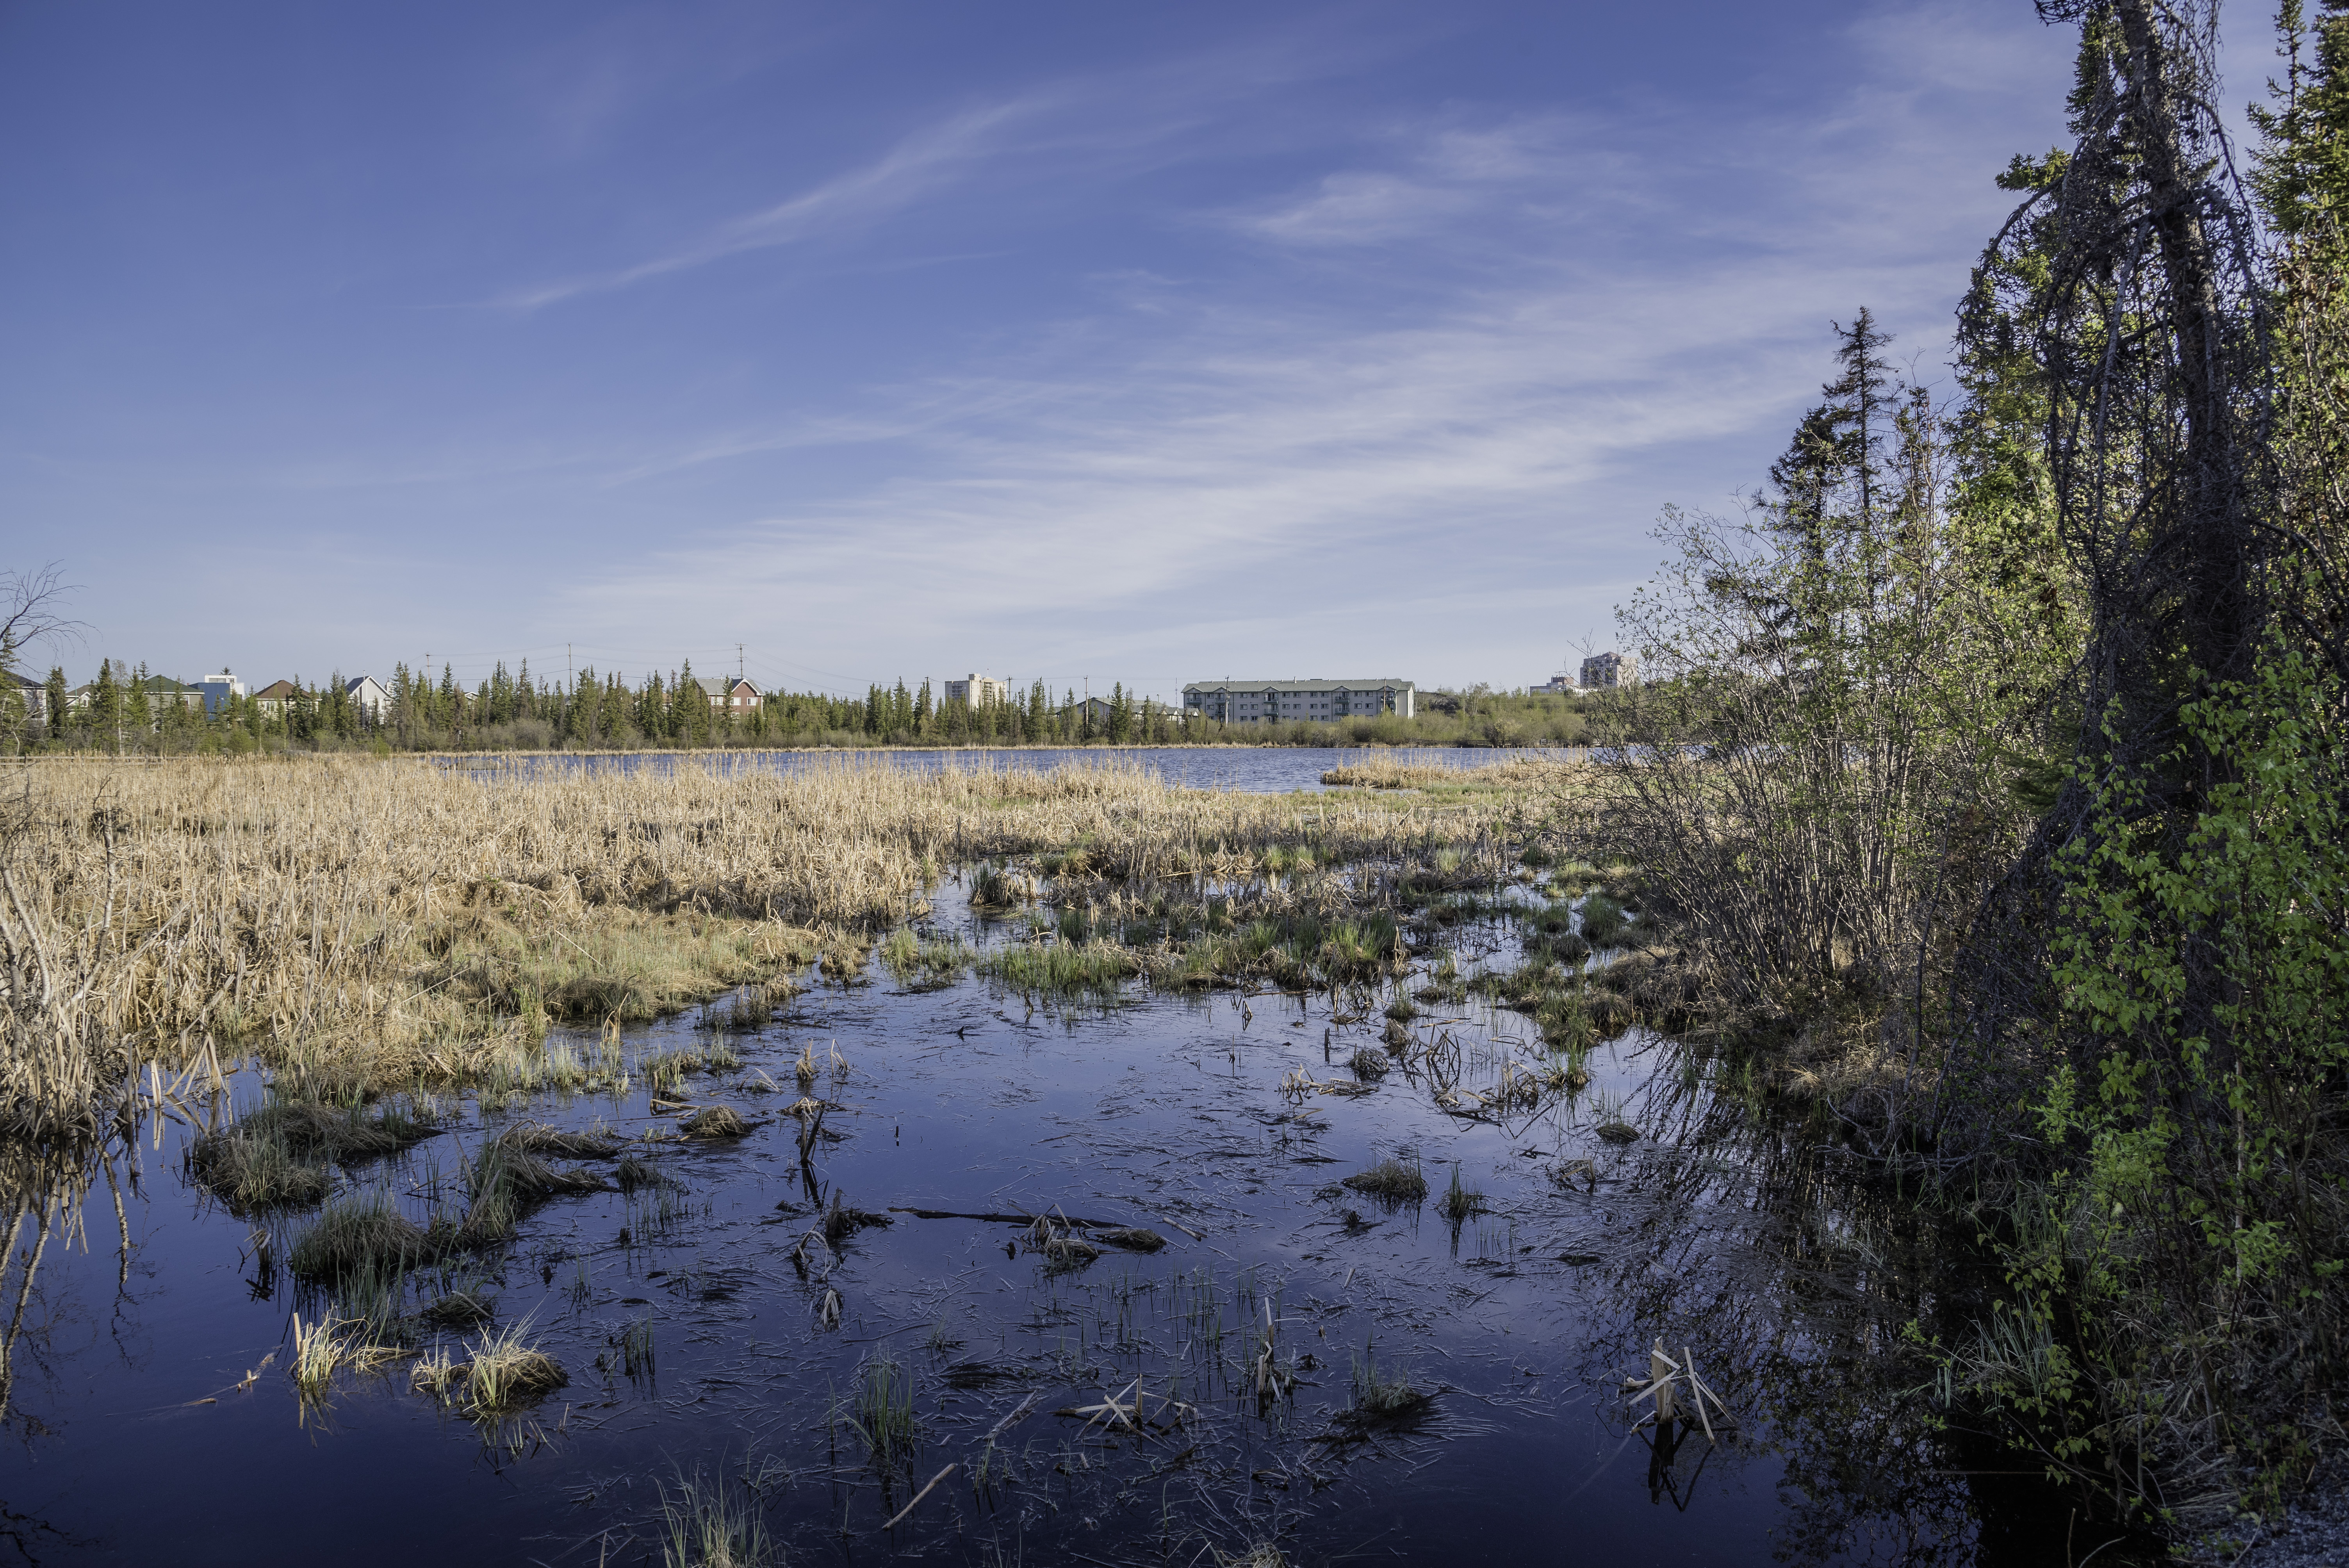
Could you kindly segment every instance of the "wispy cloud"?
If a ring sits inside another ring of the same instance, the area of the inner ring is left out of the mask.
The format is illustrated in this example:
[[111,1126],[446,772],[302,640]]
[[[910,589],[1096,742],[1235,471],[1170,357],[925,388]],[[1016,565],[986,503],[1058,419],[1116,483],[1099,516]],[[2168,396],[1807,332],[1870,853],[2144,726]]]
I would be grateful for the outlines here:
[[[504,155],[528,173],[393,214],[366,234],[422,296],[490,301],[499,314],[397,324],[350,292],[276,319],[275,358],[190,349],[190,387],[225,388],[211,422],[151,407],[134,451],[119,397],[83,397],[85,468],[18,484],[93,538],[123,515],[166,517],[192,573],[219,536],[248,539],[221,593],[305,604],[323,580],[368,583],[316,617],[320,646],[479,647],[486,624],[522,645],[602,635],[631,650],[748,639],[779,665],[882,676],[961,668],[1174,684],[1208,669],[1389,669],[1426,680],[1533,679],[1653,568],[1647,526],[1662,502],[1718,503],[1758,477],[1826,370],[1826,323],[1869,304],[1932,368],[1972,251],[2004,208],[1989,175],[2057,138],[2067,42],[2014,13],[1961,0],[1868,0],[1846,35],[1805,40],[1803,98],[1706,55],[1707,90],[1552,88],[1510,73],[1420,69],[1413,45],[1440,25],[1493,43],[1489,20],[1299,12],[1271,33],[1220,23],[1179,58],[1143,28],[1058,54],[1014,49],[916,81],[879,30],[843,21],[837,57],[795,26],[752,33],[753,50],[854,67],[798,95],[701,93],[709,47],[642,58],[632,25],[605,26],[506,94],[542,107]],[[879,124],[871,142],[788,177],[680,150],[821,144],[806,127]],[[150,548],[151,593],[126,623],[201,626],[187,659],[234,656]],[[577,246],[582,205],[651,236]],[[451,225],[401,253],[398,220]],[[88,329],[56,361],[81,366]],[[275,625],[239,634],[295,646]]]
[[1033,98],[1000,103],[962,113],[906,137],[883,156],[774,205],[724,222],[687,246],[624,267],[530,285],[502,295],[495,303],[511,308],[530,310],[696,268],[735,255],[857,232],[917,202],[974,163],[995,152],[1005,129],[1044,110],[1045,102]]
[[[1841,100],[1733,127],[1660,119],[1637,139],[1583,117],[1468,119],[1381,126],[1350,160],[1286,194],[1190,218],[1273,255],[1216,282],[1113,279],[1112,313],[1069,320],[1026,354],[863,395],[900,418],[840,427],[843,439],[903,429],[900,472],[841,498],[785,503],[572,595],[583,614],[671,603],[745,620],[788,596],[793,638],[813,645],[894,645],[915,660],[948,648],[1015,670],[1066,671],[1085,661],[1170,676],[1225,632],[1245,636],[1255,658],[1384,666],[1400,625],[1437,654],[1421,678],[1491,678],[1538,614],[1558,638],[1603,626],[1651,562],[1644,529],[1662,502],[1718,503],[1755,477],[1826,365],[1826,324],[1871,304],[1934,366],[1971,246],[2003,201],[1987,181],[2005,155],[1983,115],[2020,88],[2013,74],[1971,88],[1903,84],[1879,54]],[[878,572],[890,583],[886,602],[793,594],[794,586]],[[1006,607],[1041,601],[1053,614],[1007,621]]]

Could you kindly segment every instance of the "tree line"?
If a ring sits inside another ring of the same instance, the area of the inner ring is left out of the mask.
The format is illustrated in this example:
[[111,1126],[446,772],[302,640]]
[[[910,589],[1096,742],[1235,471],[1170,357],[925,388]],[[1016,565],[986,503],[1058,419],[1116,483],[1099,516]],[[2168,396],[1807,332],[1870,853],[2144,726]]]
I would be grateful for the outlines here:
[[0,690],[0,749],[91,749],[112,753],[244,753],[264,748],[431,751],[799,747],[1162,745],[1240,740],[1252,744],[1563,746],[1579,742],[1597,694],[1579,702],[1555,695],[1495,693],[1480,685],[1464,693],[1423,693],[1429,712],[1407,720],[1390,714],[1336,721],[1225,726],[1113,685],[1108,697],[1088,699],[1071,688],[1055,696],[1040,678],[1005,701],[974,705],[936,696],[930,681],[871,686],[862,698],[787,690],[762,694],[744,707],[695,676],[690,661],[636,679],[583,667],[565,679],[534,677],[526,659],[511,669],[502,662],[469,689],[445,661],[438,676],[396,664],[380,704],[370,707],[348,691],[339,672],[316,685],[295,677],[290,693],[265,700],[251,693],[203,708],[189,688],[109,657],[87,688],[69,688],[62,667],[52,667],[37,706],[11,687]]

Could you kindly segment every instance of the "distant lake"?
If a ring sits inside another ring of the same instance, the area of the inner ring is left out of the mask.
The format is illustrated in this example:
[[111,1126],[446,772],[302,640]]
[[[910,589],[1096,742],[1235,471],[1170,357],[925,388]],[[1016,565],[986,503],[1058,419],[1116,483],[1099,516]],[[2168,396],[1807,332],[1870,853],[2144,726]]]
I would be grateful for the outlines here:
[[1047,771],[1071,767],[1140,766],[1174,786],[1263,793],[1322,790],[1321,774],[1340,767],[1373,762],[1472,769],[1510,760],[1582,760],[1587,748],[1334,748],[1278,747],[1156,748],[1081,748],[810,749],[743,751],[543,754],[520,757],[495,755],[435,757],[435,764],[450,770],[492,776],[543,770],[670,770],[680,761],[725,769],[787,773],[856,761],[926,771],[1029,769]]

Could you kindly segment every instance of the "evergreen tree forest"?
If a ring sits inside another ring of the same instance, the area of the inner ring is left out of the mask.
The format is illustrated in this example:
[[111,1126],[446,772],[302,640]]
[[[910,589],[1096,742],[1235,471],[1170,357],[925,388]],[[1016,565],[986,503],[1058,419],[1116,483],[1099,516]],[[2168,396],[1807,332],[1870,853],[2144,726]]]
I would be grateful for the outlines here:
[[511,670],[502,663],[469,690],[445,661],[438,673],[395,665],[379,713],[361,707],[338,673],[317,684],[291,679],[289,695],[247,694],[206,709],[191,687],[108,658],[87,686],[72,687],[59,666],[46,680],[39,718],[14,689],[0,689],[0,755],[22,749],[163,755],[243,754],[264,750],[509,751],[804,748],[1088,746],[1239,743],[1319,747],[1368,745],[1537,747],[1576,745],[1612,693],[1576,699],[1546,693],[1497,693],[1480,686],[1464,693],[1423,693],[1426,711],[1408,720],[1389,715],[1347,720],[1222,727],[1114,685],[1109,697],[1088,700],[1037,681],[1005,702],[973,706],[936,696],[929,682],[872,686],[862,698],[793,692],[766,693],[739,709],[694,676],[690,663],[635,680],[583,667],[566,681],[533,678],[525,660]]
[[1961,308],[1953,392],[1905,385],[1868,311],[1837,325],[1826,383],[1760,489],[1735,515],[1664,514],[1665,571],[1624,612],[1651,680],[1616,715],[1619,852],[1642,865],[1676,1002],[1898,1192],[1922,1201],[1992,1263],[1978,1290],[1952,1281],[1950,1320],[1915,1328],[1941,1418],[1994,1433],[2115,1516],[2192,1538],[2286,1495],[2344,1445],[2338,1397],[2349,1349],[2349,0],[2283,5],[2279,75],[2255,115],[2261,144],[2239,166],[2220,124],[2216,5],[2154,0],[2041,0],[2042,17],[2078,30],[2068,148],[2016,158],[1998,181],[2016,204],[1982,255]]
[[338,673],[315,685],[295,677],[289,694],[248,693],[207,709],[192,688],[109,658],[86,686],[70,686],[62,667],[52,667],[36,712],[12,688],[4,693],[6,748],[163,755],[359,748],[391,751],[696,748],[700,748],[1170,744],[1210,738],[1206,727],[1153,699],[1129,697],[1121,684],[1108,701],[1087,704],[1070,692],[1056,696],[1039,682],[1009,702],[975,706],[936,699],[929,684],[874,686],[861,699],[818,693],[769,693],[739,708],[695,677],[690,662],[636,681],[583,667],[569,681],[533,679],[526,660],[510,671],[503,663],[469,690],[445,662],[438,673],[396,665],[378,712],[361,707]]

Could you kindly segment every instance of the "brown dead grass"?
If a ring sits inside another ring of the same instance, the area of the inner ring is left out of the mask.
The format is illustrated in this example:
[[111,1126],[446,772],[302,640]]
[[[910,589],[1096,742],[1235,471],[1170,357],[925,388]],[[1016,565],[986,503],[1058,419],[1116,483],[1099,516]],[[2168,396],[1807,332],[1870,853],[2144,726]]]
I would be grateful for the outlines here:
[[1174,789],[1140,768],[924,773],[851,761],[784,777],[681,765],[664,772],[548,773],[482,783],[407,759],[177,759],[142,767],[73,758],[25,769],[0,845],[0,1125],[52,1131],[88,1126],[135,1061],[196,1059],[210,1047],[246,1047],[279,1066],[366,1085],[463,1080],[533,1047],[552,1020],[650,1016],[741,983],[781,985],[819,960],[829,975],[861,970],[874,933],[926,909],[926,892],[945,863],[1081,851],[1087,876],[1123,882],[1244,870],[1272,851],[1308,849],[1322,862],[1395,857],[1489,834],[1509,806],[1505,791],[1452,803],[1247,795]]

